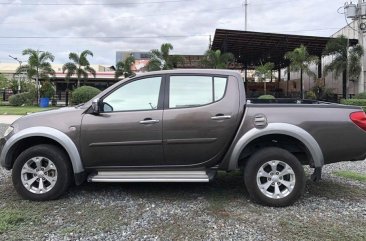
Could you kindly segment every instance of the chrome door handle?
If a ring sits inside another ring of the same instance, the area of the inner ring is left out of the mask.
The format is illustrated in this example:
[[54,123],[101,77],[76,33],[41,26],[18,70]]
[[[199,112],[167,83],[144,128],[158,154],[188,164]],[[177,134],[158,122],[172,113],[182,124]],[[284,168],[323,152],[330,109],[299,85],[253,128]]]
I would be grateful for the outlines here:
[[154,124],[159,123],[159,120],[147,119],[149,120],[143,120],[138,123],[142,124]]
[[213,120],[218,120],[231,119],[231,115],[217,115],[219,116],[214,116],[210,118]]

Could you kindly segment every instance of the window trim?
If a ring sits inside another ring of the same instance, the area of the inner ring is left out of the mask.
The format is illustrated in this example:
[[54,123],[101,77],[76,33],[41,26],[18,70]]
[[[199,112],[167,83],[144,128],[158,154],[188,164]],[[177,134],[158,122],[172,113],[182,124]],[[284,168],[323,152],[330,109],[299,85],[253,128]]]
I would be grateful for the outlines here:
[[154,111],[163,110],[163,106],[165,93],[166,75],[164,74],[156,74],[158,75],[141,76],[132,78],[127,81],[121,83],[100,98],[100,101],[104,102],[105,97],[106,98],[113,93],[124,86],[130,83],[144,79],[154,78],[157,77],[161,77],[161,82],[159,90],[158,101],[158,105],[156,109],[146,109],[140,110],[142,109],[134,110],[126,110],[116,111],[106,112],[102,111],[99,113],[104,114],[118,113],[125,112],[131,112],[150,111]]
[[[225,75],[219,75],[205,74],[189,73],[185,74],[181,73],[183,74],[168,74],[166,77],[165,92],[164,105],[163,105],[165,110],[172,109],[170,110],[177,109],[197,108],[214,104],[220,101],[226,97],[228,87],[229,77],[231,76]],[[169,107],[170,97],[170,81],[172,76],[190,76],[207,77],[211,77],[212,79],[213,92],[214,90],[214,79],[215,77],[220,78],[226,78],[226,83],[225,87],[224,94],[221,98],[215,101],[214,100],[214,92],[212,97],[214,101],[203,105],[192,106],[182,107],[177,107],[171,108]]]

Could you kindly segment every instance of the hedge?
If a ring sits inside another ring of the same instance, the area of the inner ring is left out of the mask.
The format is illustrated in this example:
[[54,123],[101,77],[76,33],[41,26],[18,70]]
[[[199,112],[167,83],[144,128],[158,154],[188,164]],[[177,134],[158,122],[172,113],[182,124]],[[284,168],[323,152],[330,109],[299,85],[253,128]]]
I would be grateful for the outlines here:
[[341,104],[350,105],[358,106],[362,107],[366,112],[366,99],[341,99]]
[[53,86],[49,81],[45,81],[42,85],[42,87],[40,89],[40,97],[43,98],[52,98],[55,94],[55,90]]
[[21,93],[13,95],[9,97],[9,101],[10,105],[16,106],[31,105],[32,105],[35,98],[34,93],[30,92],[23,92],[25,93]]
[[100,90],[94,87],[88,86],[83,86],[76,89],[72,92],[72,95],[71,100],[72,104],[77,104],[84,103],[88,101],[94,97],[101,92]]
[[362,92],[364,93],[360,93],[354,96],[355,99],[366,99],[366,92]]
[[257,98],[259,99],[275,99],[275,97],[271,95],[262,95]]

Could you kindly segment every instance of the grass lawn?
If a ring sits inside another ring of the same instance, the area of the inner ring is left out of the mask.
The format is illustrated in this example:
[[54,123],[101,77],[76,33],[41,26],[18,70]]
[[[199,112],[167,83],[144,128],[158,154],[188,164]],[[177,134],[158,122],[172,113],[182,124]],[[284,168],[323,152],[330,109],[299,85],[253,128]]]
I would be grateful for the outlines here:
[[57,108],[57,107],[39,108],[41,107],[35,106],[23,106],[19,107],[15,106],[0,106],[0,115],[25,115],[28,113],[33,113],[48,110]]
[[338,171],[334,173],[336,175],[341,177],[350,179],[363,182],[366,182],[366,175],[364,174],[354,172],[350,171]]

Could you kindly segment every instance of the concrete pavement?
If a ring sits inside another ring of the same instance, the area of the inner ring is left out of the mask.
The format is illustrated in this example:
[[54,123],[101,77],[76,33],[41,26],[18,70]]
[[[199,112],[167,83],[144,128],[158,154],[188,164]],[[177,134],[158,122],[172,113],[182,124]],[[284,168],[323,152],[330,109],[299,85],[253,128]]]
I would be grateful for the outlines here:
[[21,115],[0,115],[0,124],[6,124],[10,125],[11,124],[17,119],[23,116]]

